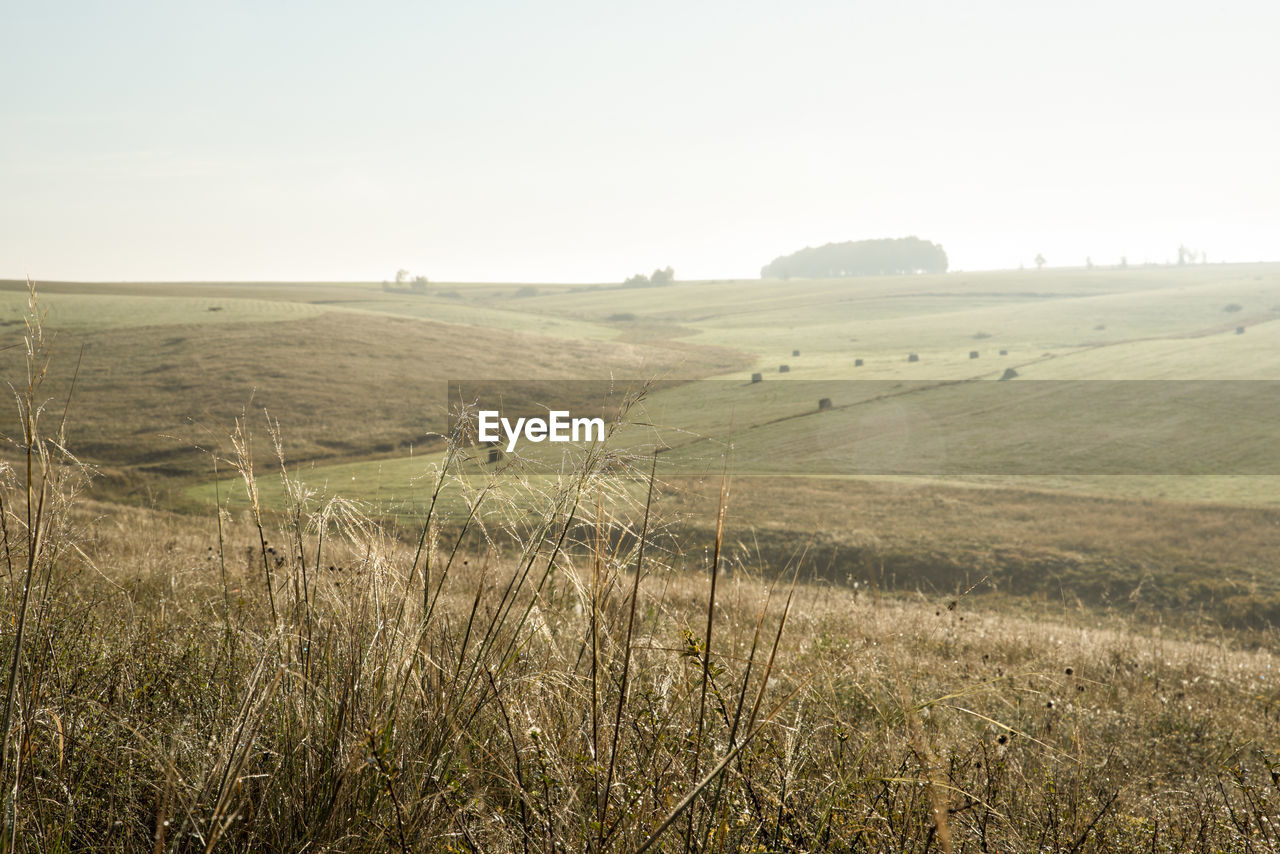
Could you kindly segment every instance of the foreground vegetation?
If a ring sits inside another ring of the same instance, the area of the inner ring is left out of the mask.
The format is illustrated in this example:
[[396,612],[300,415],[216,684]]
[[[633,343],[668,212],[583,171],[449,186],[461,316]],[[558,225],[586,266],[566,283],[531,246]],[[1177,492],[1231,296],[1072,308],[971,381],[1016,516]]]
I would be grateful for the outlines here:
[[[724,563],[713,544],[703,568],[680,567],[660,524],[664,498],[613,515],[597,509],[610,483],[586,471],[523,527],[445,537],[428,522],[423,547],[396,539],[337,500],[261,530],[252,514],[203,520],[89,504],[38,523],[30,590],[23,587],[26,538],[12,542],[4,620],[26,633],[6,633],[0,651],[15,668],[4,770],[7,846],[17,850],[395,850],[633,850],[1177,851],[1269,850],[1277,844],[1276,658],[1266,648],[1139,628],[1066,609],[1050,620],[997,612],[966,597],[890,597],[873,586],[795,582],[787,567]],[[24,515],[8,494],[11,525]]]

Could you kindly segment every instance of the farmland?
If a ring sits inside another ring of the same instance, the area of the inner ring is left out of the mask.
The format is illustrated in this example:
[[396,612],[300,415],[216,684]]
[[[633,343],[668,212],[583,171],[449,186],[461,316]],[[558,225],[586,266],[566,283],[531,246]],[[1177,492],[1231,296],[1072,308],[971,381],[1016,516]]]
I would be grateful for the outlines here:
[[[426,509],[443,446],[449,380],[499,380],[507,392],[533,380],[549,400],[576,386],[556,382],[611,378],[615,392],[661,378],[611,440],[639,468],[653,447],[671,447],[661,460],[685,524],[705,538],[706,504],[730,443],[730,466],[750,489],[732,508],[736,524],[774,542],[770,557],[792,552],[810,536],[828,543],[828,575],[851,574],[880,559],[903,567],[898,584],[949,590],[959,581],[938,565],[988,564],[992,577],[1037,578],[1035,560],[1075,562],[1110,580],[1079,587],[1120,598],[1141,585],[1150,597],[1189,573],[1252,589],[1272,589],[1256,569],[1270,539],[1242,548],[1200,546],[1195,553],[1164,550],[1156,561],[1125,519],[1136,503],[1156,530],[1190,513],[1246,518],[1280,504],[1277,448],[1267,428],[1268,405],[1242,402],[1280,372],[1280,267],[1263,265],[988,273],[838,281],[678,282],[666,287],[433,284],[425,295],[376,284],[51,284],[40,289],[59,353],[47,391],[63,395],[79,358],[75,408],[96,414],[73,433],[76,452],[99,468],[95,495],[200,514],[217,500],[244,509],[243,482],[226,461],[237,419],[258,433],[258,473],[274,470],[266,420],[277,424],[290,472],[320,496],[359,500],[373,516],[410,519]],[[442,505],[459,511],[466,493],[522,482],[505,513],[556,486],[561,460],[550,447],[525,446],[518,458],[487,466],[477,453],[465,489],[446,488]],[[1102,416],[1115,419],[1113,431],[1170,418],[1162,404],[1174,388],[1200,397],[1160,434],[1100,446],[1086,426]],[[0,313],[16,319],[25,306],[25,283],[0,290]],[[1073,495],[1097,511],[1037,524]],[[1001,398],[965,382],[998,379],[1007,367],[1019,374]],[[285,484],[268,475],[257,488],[267,506],[284,507]],[[988,504],[1017,506],[991,526]],[[8,319],[3,345],[18,341],[23,327]],[[212,484],[213,456],[223,456],[221,484]],[[953,509],[941,536],[938,501]],[[1072,382],[1113,392],[1069,392]],[[860,532],[875,531],[875,548],[859,542]],[[833,399],[833,410],[816,412],[819,397]],[[1255,380],[1257,385],[1211,384],[1217,380]],[[1045,593],[1043,582],[1014,581]]]
[[[2,646],[21,691],[11,719],[25,746],[6,760],[26,850],[637,850],[1265,850],[1276,845],[1275,626],[1280,620],[1280,455],[1270,426],[1280,362],[1280,264],[993,272],[843,280],[677,282],[664,286],[432,283],[424,294],[381,283],[36,283],[42,327],[30,316],[26,282],[0,282],[0,356],[23,417],[3,450],[7,620],[26,641]],[[601,407],[618,416],[605,448],[532,446],[492,457],[447,412],[471,387],[513,406]],[[39,363],[41,332],[50,368],[28,385],[24,355]],[[26,456],[23,429],[48,436],[44,456]]]

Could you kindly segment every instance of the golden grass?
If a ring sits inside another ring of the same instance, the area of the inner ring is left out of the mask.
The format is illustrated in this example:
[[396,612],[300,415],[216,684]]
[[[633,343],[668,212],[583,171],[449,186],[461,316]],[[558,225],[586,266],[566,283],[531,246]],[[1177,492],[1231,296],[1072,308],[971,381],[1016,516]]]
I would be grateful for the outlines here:
[[[544,579],[540,562],[520,595],[505,592],[526,570],[514,546],[488,554],[472,539],[457,557],[424,628],[420,583],[409,578],[415,547],[354,524],[347,538],[333,531],[320,566],[313,563],[314,536],[303,541],[314,585],[305,604],[288,522],[266,534],[284,628],[274,632],[265,596],[261,544],[249,519],[226,521],[224,591],[215,521],[105,506],[86,506],[85,562],[66,566],[28,647],[25,778],[17,812],[28,847],[130,851],[162,839],[165,849],[292,850],[307,846],[365,850],[635,850],[696,790],[697,794],[653,844],[658,849],[771,850],[938,850],[944,824],[954,850],[1265,850],[1271,843],[1277,791],[1269,772],[1280,748],[1272,719],[1280,710],[1273,653],[1219,636],[1204,640],[1065,609],[1054,620],[1001,613],[968,596],[894,597],[864,585],[799,583],[789,604],[772,579],[741,565],[721,578],[712,619],[715,646],[706,656],[709,574],[667,569],[671,552],[652,546],[630,630],[636,548],[601,548],[592,514]],[[707,786],[696,784],[743,743],[731,735],[740,705],[742,737],[768,660],[773,660],[755,735]],[[628,661],[630,686],[621,705],[619,687]],[[436,545],[438,573],[452,541]],[[699,725],[699,695],[706,689],[707,713]],[[771,654],[785,606],[790,616]]]

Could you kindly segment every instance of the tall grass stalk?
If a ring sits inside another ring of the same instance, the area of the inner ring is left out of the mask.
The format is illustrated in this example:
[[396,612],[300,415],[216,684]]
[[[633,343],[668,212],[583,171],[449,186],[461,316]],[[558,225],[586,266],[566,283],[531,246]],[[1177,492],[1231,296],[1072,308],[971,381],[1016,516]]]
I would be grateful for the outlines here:
[[[42,621],[48,609],[49,595],[60,548],[67,544],[67,512],[87,476],[87,469],[67,451],[66,427],[71,398],[80,369],[77,364],[59,422],[53,435],[43,434],[40,422],[47,403],[41,391],[48,372],[51,352],[35,287],[28,277],[27,284],[28,300],[25,321],[25,385],[12,389],[21,425],[20,451],[23,462],[19,492],[23,500],[21,538],[16,544],[11,540],[10,519],[14,514],[12,502],[0,500],[1,531],[11,591],[17,583],[17,602],[0,719],[0,786],[4,792],[4,825],[0,843],[11,849],[16,845],[25,744],[34,713],[38,680],[23,697],[23,663],[29,623],[32,616],[32,591],[43,576],[35,620]],[[15,580],[13,549],[20,548],[21,578]]]

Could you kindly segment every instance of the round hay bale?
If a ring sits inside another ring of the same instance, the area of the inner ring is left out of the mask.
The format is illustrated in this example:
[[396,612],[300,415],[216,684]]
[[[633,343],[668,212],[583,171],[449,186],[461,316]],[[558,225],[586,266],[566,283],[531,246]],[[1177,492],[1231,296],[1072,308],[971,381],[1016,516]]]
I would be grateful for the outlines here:
[[797,357],[800,356],[800,350],[796,349],[792,352],[793,357]]
[[970,351],[969,356],[970,359],[975,359],[979,358],[979,351]]
[[790,369],[789,365],[783,364],[778,368],[779,373],[789,373]]
[[1006,356],[1009,354],[1008,353],[1007,349],[1002,349],[998,352],[1000,356]]
[[488,463],[494,463],[498,462],[502,459],[503,451],[499,448],[490,448],[488,452]]
[[819,400],[818,407],[819,411],[828,410],[832,408],[832,400],[829,398],[823,398]]
[[1002,381],[1010,380],[1018,376],[1018,372],[1013,368],[1011,367],[1006,369],[1000,379]]
[[1237,335],[1244,334],[1245,332],[1245,327],[1241,326],[1236,328],[1236,333]]
[[915,353],[911,353],[908,357],[908,362],[913,363],[919,361],[919,356]]
[[863,366],[864,362],[863,358],[856,358],[854,365],[855,367],[859,367]]
[[758,372],[751,374],[751,383],[758,383],[762,382],[763,378],[763,374]]

